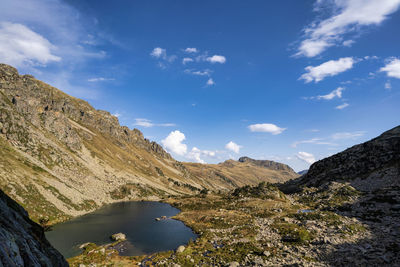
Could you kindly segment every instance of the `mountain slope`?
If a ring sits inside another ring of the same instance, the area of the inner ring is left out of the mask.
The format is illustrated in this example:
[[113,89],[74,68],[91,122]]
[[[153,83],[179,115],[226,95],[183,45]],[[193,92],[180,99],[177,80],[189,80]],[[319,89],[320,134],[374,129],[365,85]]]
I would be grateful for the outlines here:
[[228,187],[230,189],[246,185],[255,185],[261,182],[279,183],[287,181],[298,177],[299,175],[293,171],[290,167],[284,164],[265,160],[256,160],[246,157],[241,157],[238,161],[230,160],[217,164],[184,163],[184,165],[194,176],[206,178],[207,181],[213,181],[209,186],[214,189],[224,189]]
[[49,267],[54,266],[58,266],[63,267],[68,265],[63,256],[56,250],[55,250],[45,238],[43,228],[38,225],[29,219],[27,212],[19,205],[0,190],[0,266],[45,266]]
[[305,175],[304,175],[297,180],[292,182],[298,185],[317,187],[332,181],[339,182],[350,182],[352,186],[360,190],[369,191],[389,186],[400,185],[400,125],[367,142],[349,148],[342,152],[321,160],[313,164]]

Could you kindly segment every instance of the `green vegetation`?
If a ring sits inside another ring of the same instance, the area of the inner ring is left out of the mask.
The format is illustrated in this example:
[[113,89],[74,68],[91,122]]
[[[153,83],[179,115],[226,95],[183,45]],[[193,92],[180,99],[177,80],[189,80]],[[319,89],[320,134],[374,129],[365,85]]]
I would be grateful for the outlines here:
[[315,235],[307,230],[303,227],[296,224],[290,223],[285,223],[277,222],[272,225],[272,227],[276,229],[281,236],[283,242],[287,242],[297,244],[301,244],[306,243],[312,240],[315,236]]

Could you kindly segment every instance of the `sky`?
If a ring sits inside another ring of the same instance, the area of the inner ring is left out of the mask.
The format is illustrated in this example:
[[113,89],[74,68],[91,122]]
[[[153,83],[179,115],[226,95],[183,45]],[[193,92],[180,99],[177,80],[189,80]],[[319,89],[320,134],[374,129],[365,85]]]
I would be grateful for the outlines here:
[[245,156],[276,161],[288,164],[297,171],[307,169],[314,162],[372,138],[400,124],[400,11],[400,0],[277,0],[273,1],[213,0],[194,1],[190,0],[115,0],[1,0],[0,5],[0,62],[14,66],[23,74],[31,74],[69,94],[86,100],[97,109],[106,110],[118,117],[121,124],[141,130],[146,138],[158,142],[178,160],[205,163],[216,163]]

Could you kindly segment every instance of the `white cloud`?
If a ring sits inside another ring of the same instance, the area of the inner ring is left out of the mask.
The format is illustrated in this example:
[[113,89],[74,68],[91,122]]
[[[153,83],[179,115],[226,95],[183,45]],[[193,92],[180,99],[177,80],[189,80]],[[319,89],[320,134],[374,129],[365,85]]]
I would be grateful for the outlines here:
[[237,154],[239,153],[241,148],[243,147],[237,144],[232,141],[231,141],[225,145],[225,148],[231,151],[232,151]]
[[143,118],[136,118],[135,121],[134,125],[137,126],[141,126],[147,128],[158,126],[163,127],[171,127],[176,126],[175,124],[171,123],[154,123],[150,120]]
[[303,79],[307,83],[314,81],[316,83],[323,80],[324,78],[337,75],[352,68],[355,61],[352,57],[347,57],[345,58],[341,58],[337,60],[331,60],[321,64],[321,65],[313,67],[314,66],[309,66],[305,68],[307,72],[302,75],[299,79]]
[[318,0],[316,10],[326,10],[324,5],[331,6],[334,13],[332,16],[326,19],[318,21],[314,21],[311,25],[304,30],[305,38],[301,43],[296,55],[300,55],[308,57],[313,57],[318,55],[324,51],[329,47],[340,44],[344,45],[343,40],[343,36],[347,36],[351,33],[359,33],[362,26],[378,25],[388,18],[389,15],[397,11],[400,4],[400,0],[346,0],[324,1]]
[[[178,57],[175,55],[168,56],[166,50],[166,49],[158,47],[155,47],[150,54],[153,57],[160,60],[171,63],[172,62]],[[160,62],[159,63],[159,67],[163,68],[163,70],[166,66],[164,63]]]
[[215,83],[213,79],[211,78],[209,78],[206,84],[207,86],[211,86],[215,85]]
[[297,159],[298,157],[299,159],[304,161],[309,164],[313,164],[316,160],[313,154],[305,152],[298,152],[296,155]]
[[334,146],[337,145],[331,142],[326,141],[325,142],[323,138],[311,138],[313,139],[298,141],[294,142],[291,146],[295,148],[299,145],[302,144],[309,144],[326,145],[330,145]]
[[334,140],[338,140],[353,139],[357,139],[359,137],[363,136],[365,133],[365,131],[358,131],[354,132],[341,132],[333,134],[331,137]]
[[349,106],[349,104],[347,103],[343,103],[343,104],[336,106],[335,109],[341,110]]
[[94,78],[92,78],[88,79],[88,82],[96,82],[107,81],[111,81],[116,80],[112,78],[96,77]]
[[53,53],[58,49],[45,38],[22,24],[3,22],[0,25],[0,61],[15,66],[13,67],[31,66],[35,66],[39,65],[44,66],[48,63],[61,61],[61,58]]
[[184,64],[195,61],[191,58],[189,58],[185,57],[184,59],[183,57],[182,63]]
[[320,100],[331,100],[337,97],[337,98],[341,98],[342,96],[342,92],[346,89],[342,87],[338,87],[338,88],[330,92],[329,94],[325,95],[321,95],[314,97],[309,97],[309,99],[315,99],[313,98]]
[[191,151],[188,153],[186,157],[192,160],[194,160],[199,163],[205,164],[206,162],[202,159],[201,158],[201,150],[196,147],[193,147]]
[[161,47],[158,47],[154,48],[150,54],[153,57],[158,58],[162,58],[166,56],[166,49],[160,48]]
[[207,162],[201,158],[203,156],[210,157],[212,158],[216,156],[216,152],[215,151],[201,150],[196,147],[193,147],[191,151],[188,154],[187,152],[186,158],[196,161],[196,162],[205,164]]
[[184,51],[188,53],[197,53],[198,52],[197,48],[189,48],[189,47],[184,50]]
[[277,135],[283,132],[287,128],[281,128],[273,124],[268,123],[264,123],[262,124],[253,124],[248,126],[251,132],[266,132],[270,133],[274,135]]
[[387,76],[400,79],[400,60],[396,58],[391,58],[386,65],[379,70],[382,72],[386,72]]
[[166,150],[181,156],[185,155],[187,152],[187,145],[182,143],[185,139],[185,135],[181,132],[179,130],[175,130],[170,133],[166,138],[161,141],[162,144]]
[[113,114],[112,115],[118,118],[122,116],[121,115],[119,112],[116,112]]
[[205,59],[209,62],[214,63],[220,63],[222,64],[226,62],[226,58],[224,56],[218,55],[213,55],[212,57],[208,57]]
[[354,40],[347,40],[342,43],[343,45],[343,46],[347,47],[351,47],[355,42]]
[[210,76],[212,72],[211,70],[207,69],[201,71],[199,70],[188,69],[184,70],[185,73],[199,76]]

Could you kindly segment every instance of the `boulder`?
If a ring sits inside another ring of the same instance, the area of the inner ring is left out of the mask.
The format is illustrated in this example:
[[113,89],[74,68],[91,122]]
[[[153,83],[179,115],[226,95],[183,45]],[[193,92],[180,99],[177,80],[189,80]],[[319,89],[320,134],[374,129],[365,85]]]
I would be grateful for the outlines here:
[[111,237],[112,240],[117,241],[122,241],[126,240],[126,235],[122,233],[116,233],[118,234],[113,234]]
[[185,250],[185,246],[182,245],[178,247],[176,251],[177,253],[181,253]]

